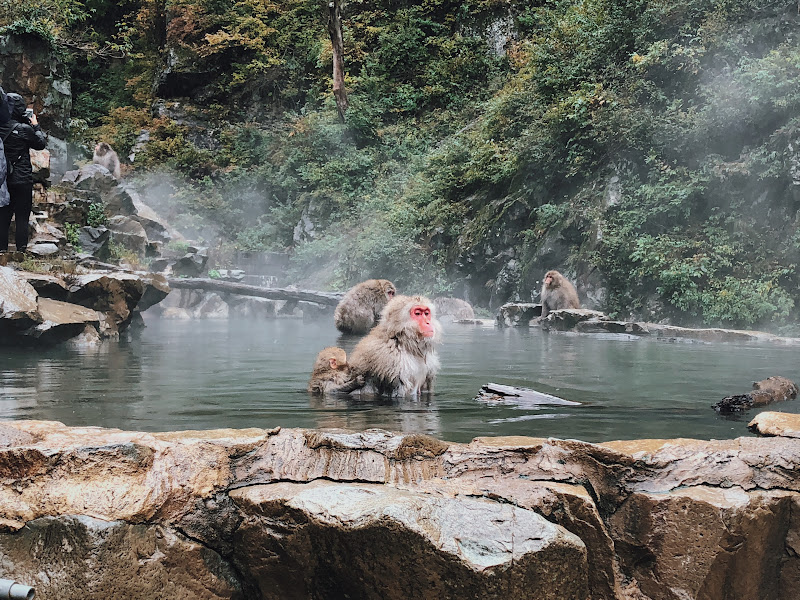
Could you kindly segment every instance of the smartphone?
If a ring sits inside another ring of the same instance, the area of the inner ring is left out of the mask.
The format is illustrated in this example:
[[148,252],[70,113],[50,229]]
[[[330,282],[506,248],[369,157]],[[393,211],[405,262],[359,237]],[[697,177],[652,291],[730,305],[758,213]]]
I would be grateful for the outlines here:
[[25,113],[24,113],[26,118],[30,120],[34,113],[34,112],[32,108],[26,108]]

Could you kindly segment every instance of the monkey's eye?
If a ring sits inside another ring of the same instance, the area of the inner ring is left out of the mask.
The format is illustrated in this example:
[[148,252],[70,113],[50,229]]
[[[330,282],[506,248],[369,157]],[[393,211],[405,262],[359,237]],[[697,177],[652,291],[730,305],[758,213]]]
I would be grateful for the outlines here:
[[430,309],[424,308],[415,308],[412,313],[414,317],[429,316],[430,316]]

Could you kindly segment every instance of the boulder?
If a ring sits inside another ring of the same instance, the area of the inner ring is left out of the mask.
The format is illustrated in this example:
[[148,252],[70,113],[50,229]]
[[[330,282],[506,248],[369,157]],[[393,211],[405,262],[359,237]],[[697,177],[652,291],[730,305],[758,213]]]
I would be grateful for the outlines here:
[[121,215],[116,215],[108,219],[106,226],[112,233],[112,240],[140,257],[144,257],[146,250],[148,241],[148,237],[145,229],[139,221],[132,217]]
[[499,308],[496,319],[498,326],[503,327],[523,327],[528,326],[533,319],[541,316],[542,309],[541,304],[525,303],[506,303]]
[[580,441],[515,437],[477,439],[468,444],[451,444],[424,435],[345,430],[259,429],[142,433],[92,427],[70,428],[56,422],[16,421],[0,423],[0,553],[3,557],[3,576],[36,586],[42,597],[101,598],[180,598],[374,598],[644,600],[796,598],[800,573],[800,455],[800,439],[777,437],[728,440],[638,440],[591,444]]
[[552,311],[544,318],[540,322],[543,329],[548,330],[552,329],[560,331],[565,331],[574,330],[578,323],[586,321],[596,322],[607,318],[602,312],[586,309],[561,309]]
[[455,321],[467,319],[474,319],[475,315],[473,307],[466,301],[460,298],[438,297],[433,300],[437,318],[441,321]]
[[141,275],[140,278],[144,285],[144,290],[140,299],[137,305],[137,310],[141,312],[163,301],[169,294],[171,290],[165,277],[158,274],[149,274],[145,275]]
[[796,438],[800,438],[800,415],[796,414],[772,412],[761,412],[752,419],[752,421],[748,424],[748,428],[757,433],[767,436],[778,436]]
[[107,331],[112,334],[123,331],[129,324],[133,312],[144,293],[145,285],[139,276],[133,274],[118,272],[112,272],[104,274],[97,273],[77,276],[70,281],[68,300],[73,303],[104,313],[106,317]]
[[65,282],[62,278],[51,275],[35,273],[24,271],[20,271],[16,273],[28,282],[34,289],[39,297],[43,297],[62,301],[66,301],[69,291]]
[[79,239],[80,251],[84,254],[96,258],[101,261],[108,260],[111,254],[109,244],[111,240],[111,233],[106,227],[95,227],[85,226],[80,228],[79,233]]
[[8,336],[14,332],[20,332],[28,329],[40,323],[42,319],[38,311],[37,296],[35,289],[23,278],[19,276],[15,270],[6,266],[0,266],[0,330],[3,334],[1,337],[4,342],[12,341]]
[[87,325],[96,330],[100,322],[100,317],[96,311],[78,305],[45,298],[38,298],[38,306],[42,321],[25,334],[47,344],[54,344],[66,341],[83,333]]
[[472,598],[510,598],[547,599],[588,597],[586,548],[579,538],[531,510],[479,498],[415,492],[380,485],[318,481],[309,484],[283,483],[248,487],[231,492],[231,498],[245,517],[237,532],[238,542],[233,554],[238,564],[249,566],[245,574],[254,580],[262,598],[313,597],[350,597],[395,600],[411,598],[456,598],[465,592]]
[[47,149],[43,150],[39,150],[29,149],[34,183],[45,183],[49,181],[50,175],[50,153]]

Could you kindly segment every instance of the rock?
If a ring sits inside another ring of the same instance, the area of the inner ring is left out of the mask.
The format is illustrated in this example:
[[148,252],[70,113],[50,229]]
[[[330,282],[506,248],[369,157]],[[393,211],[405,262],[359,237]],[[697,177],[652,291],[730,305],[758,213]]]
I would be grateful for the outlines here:
[[72,102],[71,86],[67,67],[56,52],[52,51],[49,45],[42,43],[41,37],[27,33],[8,33],[0,37],[0,77],[6,92],[13,91],[19,93],[24,97],[35,99],[34,108],[43,130],[49,133],[48,147],[52,147],[55,139],[67,139]]
[[52,275],[28,272],[19,270],[16,274],[26,280],[34,289],[39,297],[44,297],[62,301],[66,301],[68,294],[67,286],[62,278]]
[[52,243],[34,243],[29,247],[29,251],[35,256],[44,257],[56,255],[59,253],[59,248],[56,244]]
[[433,300],[437,318],[441,321],[448,322],[475,318],[474,309],[467,301],[457,298],[438,297]]
[[498,309],[496,320],[498,326],[513,327],[521,327],[528,326],[531,320],[537,317],[541,316],[542,309],[541,304],[525,303],[506,303]]
[[798,391],[797,384],[783,377],[773,376],[758,382],[753,382],[753,391],[743,394],[728,396],[711,406],[720,413],[728,413],[748,410],[753,407],[763,406],[775,402],[790,400],[796,398]]
[[106,227],[95,227],[85,226],[79,229],[79,242],[81,252],[102,261],[109,259],[111,254],[109,246],[111,239],[111,233]]
[[169,294],[171,290],[167,282],[166,278],[158,274],[149,274],[140,277],[145,287],[137,306],[138,311],[144,311],[153,306],[163,301]]
[[59,343],[80,335],[89,324],[94,329],[99,326],[100,318],[96,311],[78,305],[45,298],[38,298],[39,311],[43,321],[25,334],[44,343],[51,344]]
[[145,229],[139,221],[132,217],[121,215],[116,215],[108,219],[106,227],[112,232],[112,237],[114,242],[118,243],[126,249],[141,257],[145,256],[148,239]]
[[182,257],[177,260],[172,266],[172,272],[174,276],[181,277],[198,277],[206,275],[206,266],[208,259],[207,249],[196,249],[190,248],[188,252]]
[[49,181],[50,175],[50,152],[47,150],[39,150],[29,149],[34,183],[45,183]]
[[77,598],[228,598],[267,599],[290,598],[472,598],[616,600],[707,598],[753,600],[797,598],[800,567],[800,439],[784,437],[725,440],[636,440],[596,444],[567,440],[514,437],[477,439],[468,444],[452,444],[421,435],[368,431],[277,429],[220,430],[147,433],[88,427],[70,428],[55,422],[13,421],[0,423],[0,554],[3,558],[3,576],[34,584],[42,597]]
[[76,276],[70,283],[68,301],[105,313],[111,333],[116,333],[125,329],[129,323],[133,312],[144,293],[145,285],[138,276],[127,273],[112,272],[105,274],[92,274]]
[[[633,494],[610,519],[610,530],[618,549],[623,571],[632,573],[644,594],[651,598],[724,598],[749,599],[784,598],[786,582],[781,581],[784,569],[788,572],[797,568],[797,564],[787,565],[778,557],[786,552],[784,545],[790,532],[796,525],[796,517],[791,516],[798,506],[798,495],[785,492],[746,491],[736,486],[726,489],[703,486],[694,486],[661,494]],[[773,557],[763,562],[752,560],[757,557]]]
[[[13,536],[0,536],[0,547],[5,561],[14,568],[2,573],[34,586],[37,597],[76,600],[95,598],[123,599],[170,598],[216,600],[245,598],[232,566],[215,552],[175,531],[162,527],[103,520],[83,515],[75,516],[45,517],[31,521]],[[55,539],[60,540],[58,547],[50,543]]]
[[755,416],[753,420],[748,424],[748,428],[762,435],[771,436],[780,436],[794,438],[800,438],[800,415],[796,414],[771,412],[762,412]]
[[37,296],[35,289],[10,267],[2,266],[0,270],[0,332],[2,332],[2,341],[13,341],[7,337],[14,332],[20,332],[36,325],[42,321],[41,316],[38,311]]
[[595,324],[600,321],[606,318],[604,313],[588,309],[561,309],[552,311],[544,318],[540,322],[543,329],[546,330],[568,331],[576,328],[577,324],[586,321],[590,321]]
[[249,487],[230,493],[245,518],[238,531],[241,541],[234,552],[243,554],[236,562],[252,566],[247,574],[255,580],[263,597],[278,598],[292,597],[301,592],[301,597],[345,597],[393,599],[458,597],[461,590],[469,590],[469,598],[588,598],[586,546],[574,535],[530,510],[476,498],[418,493],[379,485],[320,481],[309,484],[282,483]]

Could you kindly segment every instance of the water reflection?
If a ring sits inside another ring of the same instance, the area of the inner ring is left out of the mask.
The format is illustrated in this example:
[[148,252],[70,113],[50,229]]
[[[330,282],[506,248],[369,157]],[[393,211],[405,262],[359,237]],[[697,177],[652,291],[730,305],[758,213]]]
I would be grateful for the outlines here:
[[[306,323],[288,319],[257,321],[151,321],[138,339],[93,349],[5,352],[0,358],[0,409],[6,418],[54,419],[73,425],[94,425],[145,430],[196,429],[226,427],[294,427],[364,429],[372,427],[427,433],[447,440],[466,441],[481,435],[524,435],[583,439],[591,441],[653,437],[730,438],[748,434],[745,425],[758,411],[734,418],[718,416],[709,406],[726,395],[747,391],[753,381],[780,374],[797,381],[796,350],[790,347],[750,345],[674,344],[625,336],[587,336],[514,329],[506,330],[449,324],[440,353],[443,367],[432,398],[381,400],[312,397],[304,391],[312,364],[319,349],[339,343],[352,349],[358,338],[342,339],[330,322]],[[582,403],[577,407],[486,404],[473,399],[482,385],[489,382],[527,387]],[[773,405],[770,409],[799,413],[798,400]]]

